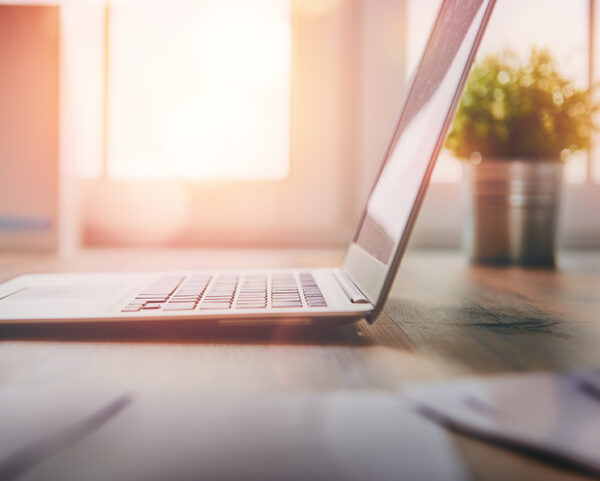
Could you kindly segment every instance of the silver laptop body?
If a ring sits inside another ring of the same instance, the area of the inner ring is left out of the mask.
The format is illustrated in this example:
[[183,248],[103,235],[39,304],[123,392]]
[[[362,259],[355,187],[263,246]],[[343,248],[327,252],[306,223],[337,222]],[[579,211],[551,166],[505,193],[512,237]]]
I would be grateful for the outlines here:
[[372,323],[383,308],[421,205],[438,155],[451,122],[477,49],[496,0],[445,0],[440,8],[426,47],[404,97],[399,117],[379,172],[341,267],[321,269],[295,269],[256,271],[106,273],[66,274],[34,274],[21,276],[0,285],[0,324],[82,323],[179,321],[222,325],[285,324],[336,324],[350,322],[363,318]]

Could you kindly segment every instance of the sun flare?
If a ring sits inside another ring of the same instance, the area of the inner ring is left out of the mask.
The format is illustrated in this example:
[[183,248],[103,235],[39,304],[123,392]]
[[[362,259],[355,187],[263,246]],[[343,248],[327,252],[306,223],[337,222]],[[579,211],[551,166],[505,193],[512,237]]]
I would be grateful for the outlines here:
[[148,0],[153,5],[145,8],[145,18],[139,18],[133,7],[140,0],[131,0],[118,3],[113,16],[115,44],[112,73],[110,140],[109,148],[111,175],[123,178],[129,177],[203,179],[282,179],[289,172],[289,147],[291,68],[291,7],[289,1],[269,0],[233,0],[188,2],[179,0],[165,8],[161,0]]

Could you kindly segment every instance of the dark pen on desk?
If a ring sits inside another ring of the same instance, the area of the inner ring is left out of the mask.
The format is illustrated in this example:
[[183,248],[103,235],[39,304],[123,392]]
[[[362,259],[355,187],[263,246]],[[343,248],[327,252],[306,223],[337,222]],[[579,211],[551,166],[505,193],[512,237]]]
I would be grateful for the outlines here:
[[[416,412],[435,423],[455,433],[528,456],[575,472],[600,478],[600,467],[595,463],[591,463],[584,459],[574,457],[550,446],[537,443],[526,437],[522,437],[513,433],[498,429],[486,422],[477,422],[430,404],[416,401],[414,405]],[[480,419],[500,421],[497,419],[506,414],[494,406],[475,396],[468,395],[458,399],[461,405]],[[577,388],[586,395],[600,402],[600,382],[596,382],[588,377],[581,376],[575,381]]]
[[581,391],[588,396],[600,403],[600,372],[594,373],[595,377],[591,377],[588,375],[580,377],[578,381],[578,386]]
[[18,450],[8,457],[0,461],[0,481],[10,481],[20,476],[54,454],[76,443],[99,428],[132,403],[134,397],[129,394],[123,394],[103,407],[84,418],[56,432],[35,441]]

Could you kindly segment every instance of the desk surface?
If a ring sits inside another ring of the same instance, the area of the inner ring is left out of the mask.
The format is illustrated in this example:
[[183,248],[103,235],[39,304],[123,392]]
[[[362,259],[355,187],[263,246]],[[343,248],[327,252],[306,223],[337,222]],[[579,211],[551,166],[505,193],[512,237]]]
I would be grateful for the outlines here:
[[[557,370],[600,365],[600,252],[565,253],[560,256],[558,270],[533,270],[468,266],[460,254],[408,251],[384,313],[372,327],[363,322],[327,331],[294,332],[277,330],[220,334],[190,337],[179,332],[162,332],[161,336],[117,341],[80,339],[15,339],[3,332],[0,342],[0,367],[2,386],[134,389],[140,391],[166,391],[231,390],[250,391],[362,389],[392,389],[404,382],[533,370]],[[231,267],[328,266],[341,262],[339,251],[109,250],[88,250],[66,258],[25,254],[0,254],[0,282],[26,272],[182,269],[204,269]],[[456,441],[468,459],[476,479],[574,479],[578,477],[506,451],[456,436]]]

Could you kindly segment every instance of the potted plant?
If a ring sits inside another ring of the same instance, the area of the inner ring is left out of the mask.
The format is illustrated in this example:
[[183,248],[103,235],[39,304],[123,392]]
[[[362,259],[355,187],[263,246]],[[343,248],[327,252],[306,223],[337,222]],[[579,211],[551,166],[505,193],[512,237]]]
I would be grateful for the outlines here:
[[445,147],[463,161],[465,214],[463,233],[465,248],[474,262],[553,266],[555,261],[556,228],[564,162],[572,153],[588,149],[590,145],[595,107],[591,106],[589,91],[578,88],[561,74],[551,53],[545,49],[533,49],[527,61],[523,62],[510,50],[487,56],[472,69]]

